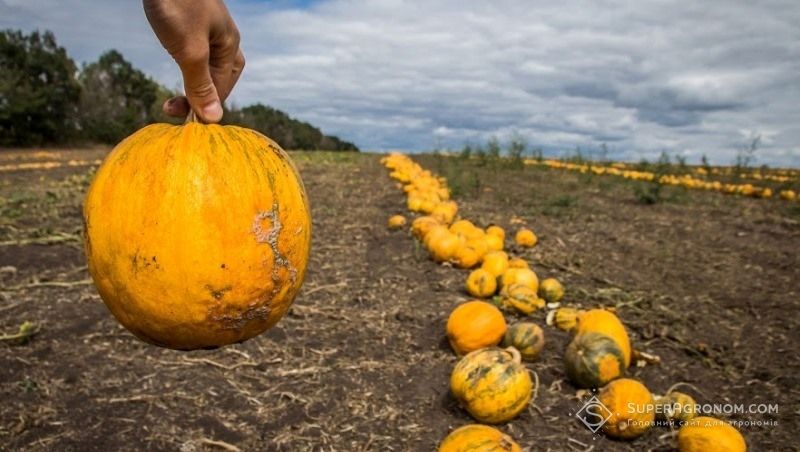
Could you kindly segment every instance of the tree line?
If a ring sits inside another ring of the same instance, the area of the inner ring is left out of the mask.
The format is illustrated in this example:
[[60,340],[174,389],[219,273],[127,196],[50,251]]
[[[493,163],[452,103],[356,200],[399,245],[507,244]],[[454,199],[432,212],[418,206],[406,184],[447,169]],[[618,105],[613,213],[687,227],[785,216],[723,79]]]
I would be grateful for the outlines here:
[[[113,145],[145,125],[156,122],[177,122],[162,113],[161,106],[165,100],[176,94],[160,85],[130,63],[117,50],[110,50],[101,55],[97,61],[77,67],[64,48],[58,45],[54,36],[50,31],[26,34],[16,30],[2,30],[0,34],[0,146],[31,146],[99,143]],[[260,104],[255,104],[240,108],[227,108],[222,123],[240,125],[257,130],[273,139],[285,149],[357,151],[355,144],[325,134],[310,124],[292,118],[282,111]]]

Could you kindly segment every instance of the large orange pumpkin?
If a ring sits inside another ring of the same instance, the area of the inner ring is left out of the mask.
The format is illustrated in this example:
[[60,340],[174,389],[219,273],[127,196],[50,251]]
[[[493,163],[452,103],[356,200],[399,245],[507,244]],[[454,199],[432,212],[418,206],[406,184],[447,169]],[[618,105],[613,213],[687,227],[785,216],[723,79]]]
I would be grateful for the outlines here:
[[85,199],[83,214],[85,225],[85,248],[90,272],[99,293],[114,316],[137,337],[154,344],[175,349],[211,348],[246,340],[273,326],[287,311],[303,283],[310,247],[311,221],[307,198],[300,178],[288,155],[274,142],[254,131],[232,126],[208,125],[192,122],[180,126],[157,124],[146,127],[121,142],[109,155],[99,169]]
[[478,349],[495,345],[501,341],[505,334],[507,327],[504,317],[498,308],[489,303],[475,300],[461,304],[452,311],[447,321],[446,330],[448,339],[452,347],[457,354],[462,355]]

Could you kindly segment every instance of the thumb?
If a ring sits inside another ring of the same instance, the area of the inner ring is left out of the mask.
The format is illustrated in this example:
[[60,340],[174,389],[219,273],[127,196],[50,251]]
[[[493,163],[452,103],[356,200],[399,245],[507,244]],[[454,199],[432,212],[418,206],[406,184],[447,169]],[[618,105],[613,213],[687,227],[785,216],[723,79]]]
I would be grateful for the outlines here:
[[207,50],[177,61],[183,75],[186,96],[193,111],[204,123],[217,123],[222,119],[223,111],[219,96],[210,73],[208,52]]

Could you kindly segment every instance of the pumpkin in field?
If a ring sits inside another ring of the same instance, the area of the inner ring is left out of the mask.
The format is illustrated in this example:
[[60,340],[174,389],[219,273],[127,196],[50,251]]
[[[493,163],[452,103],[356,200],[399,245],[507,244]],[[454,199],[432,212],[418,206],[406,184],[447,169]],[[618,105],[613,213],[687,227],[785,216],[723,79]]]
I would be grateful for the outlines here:
[[475,267],[480,261],[481,257],[478,251],[471,247],[464,244],[457,249],[454,255],[451,259],[451,262],[459,268],[468,269]]
[[490,251],[484,256],[481,268],[482,268],[490,273],[496,278],[500,276],[508,270],[509,261],[507,253],[500,251]]
[[547,324],[555,326],[564,331],[571,331],[577,326],[578,316],[582,311],[574,308],[564,307],[549,312],[547,316]]
[[499,309],[490,303],[475,300],[461,304],[452,311],[448,319],[446,328],[448,340],[456,353],[462,355],[481,348],[496,345],[501,341],[507,329],[507,325],[503,316]]
[[483,269],[479,268],[471,272],[466,281],[466,289],[469,294],[475,297],[482,298],[491,297],[496,291],[497,285],[495,276]]
[[502,239],[496,235],[486,234],[485,236],[485,240],[488,250],[493,251],[500,251],[504,248],[504,244]]
[[420,196],[416,195],[412,195],[407,198],[407,207],[409,211],[416,212],[421,212],[422,210],[424,199]]
[[520,352],[522,360],[527,361],[534,361],[543,348],[544,344],[544,337],[542,329],[534,323],[530,322],[520,322],[509,327],[505,335],[503,342],[503,347],[513,347]]
[[624,362],[626,368],[630,365],[631,359],[631,349],[629,337],[623,324],[615,314],[609,311],[602,309],[594,309],[578,313],[577,318],[577,324],[575,330],[576,335],[582,332],[594,332],[603,334],[611,338],[617,342],[623,352]]
[[745,440],[738,430],[726,422],[715,418],[702,416],[688,421],[681,427],[678,433],[678,452],[746,452],[747,448]]
[[502,299],[503,306],[508,306],[521,313],[528,315],[545,306],[544,301],[538,297],[536,291],[532,289],[528,286],[523,284],[513,284],[503,287],[500,295]]
[[535,246],[538,241],[537,236],[529,229],[525,228],[521,228],[516,234],[515,239],[516,244],[521,247],[531,247]]
[[495,347],[490,347],[474,351],[463,357],[457,364],[451,374],[450,386],[452,394],[467,411],[478,421],[493,424],[507,421],[515,417],[527,407],[532,395],[533,384],[526,368],[520,364],[520,354],[514,347],[505,350]]
[[430,216],[422,216],[413,220],[411,228],[412,230],[412,234],[418,239],[422,240],[425,236],[433,227],[441,225],[439,221],[434,218]]
[[139,338],[156,345],[183,350],[211,348],[244,341],[272,327],[288,310],[303,281],[309,254],[311,222],[307,198],[300,178],[288,155],[277,144],[257,132],[243,128],[189,122],[183,125],[155,124],[143,128],[120,143],[105,159],[88,191],[83,208],[85,248],[89,270],[100,295],[117,320]]
[[538,295],[548,303],[555,303],[560,301],[564,295],[564,288],[558,280],[554,278],[548,278],[540,282],[538,290]]
[[457,214],[458,208],[457,204],[453,201],[449,201],[438,204],[431,213],[431,216],[439,221],[444,224],[451,224]]
[[479,237],[465,238],[465,246],[469,247],[475,250],[481,260],[490,250],[487,244],[484,235]]
[[530,287],[536,294],[539,284],[537,275],[531,270],[527,268],[510,268],[500,277],[501,287],[509,286],[513,284],[521,284]]
[[444,262],[450,259],[457,251],[461,243],[460,239],[454,234],[450,233],[446,226],[435,226],[429,230],[424,239],[424,243],[430,254],[433,259],[438,262]]
[[567,348],[564,358],[566,373],[572,383],[579,388],[598,388],[623,375],[627,366],[625,365],[623,352],[615,340],[603,334],[591,332],[583,332],[574,337]]
[[520,258],[514,258],[509,260],[509,268],[516,268],[529,269],[529,265],[528,264],[524,259]]
[[471,221],[465,219],[461,219],[452,223],[449,228],[450,232],[460,235],[465,236],[465,237],[474,233],[477,228]]
[[498,237],[501,241],[501,242],[505,240],[505,231],[502,227],[495,225],[489,225],[491,226],[487,227],[485,231],[487,235],[492,235]]
[[406,218],[401,215],[394,215],[389,218],[387,223],[389,229],[399,229],[406,225]]
[[520,452],[521,450],[519,446],[511,437],[492,427],[479,424],[471,424],[460,427],[449,434],[439,446],[438,452]]
[[611,414],[602,427],[604,433],[614,438],[623,439],[632,439],[640,436],[647,432],[654,422],[655,414],[653,398],[649,390],[639,381],[628,378],[622,378],[610,382],[600,391],[598,398]]
[[656,410],[656,415],[659,420],[683,422],[693,419],[696,415],[696,402],[690,395],[676,391],[671,391],[665,395],[655,398]]

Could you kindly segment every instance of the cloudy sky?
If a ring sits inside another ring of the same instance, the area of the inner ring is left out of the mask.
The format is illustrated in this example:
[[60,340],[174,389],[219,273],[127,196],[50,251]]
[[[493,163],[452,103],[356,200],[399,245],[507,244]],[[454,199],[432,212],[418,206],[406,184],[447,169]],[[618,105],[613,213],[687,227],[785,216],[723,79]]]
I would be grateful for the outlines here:
[[[626,159],[654,158],[663,150],[697,161],[705,153],[714,163],[731,164],[737,152],[759,135],[758,164],[800,166],[800,4],[797,0],[745,1],[654,0],[642,2],[600,0],[532,1],[450,1],[356,0],[282,1],[228,0],[228,5],[241,30],[248,66],[231,98],[238,106],[261,101],[370,150],[425,150],[437,146],[459,148],[466,142],[480,143],[495,135],[503,142],[516,134],[553,155],[569,154],[578,146],[591,152],[605,143],[612,157]],[[77,62],[93,61],[105,49],[117,48],[138,67],[169,87],[180,87],[180,73],[152,35],[138,0],[0,0],[0,28],[51,29]]]

